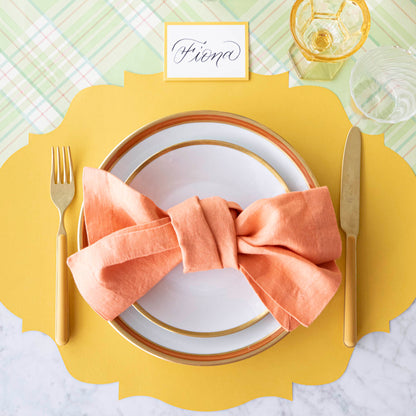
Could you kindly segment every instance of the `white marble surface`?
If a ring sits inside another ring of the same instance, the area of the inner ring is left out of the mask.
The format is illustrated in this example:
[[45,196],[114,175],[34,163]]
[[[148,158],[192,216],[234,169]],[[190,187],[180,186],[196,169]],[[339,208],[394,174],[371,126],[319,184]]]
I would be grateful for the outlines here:
[[132,416],[140,415],[157,416],[195,416],[199,415],[226,416],[290,416],[294,415],[311,416],[335,416],[339,415],[356,416],[416,416],[416,301],[407,311],[391,322],[391,333],[372,333],[363,338],[356,347],[347,370],[340,379],[330,384],[319,386],[293,385],[293,401],[272,397],[260,398],[231,409],[215,412],[195,412],[176,408],[153,398],[145,397],[132,397],[118,401],[118,387],[116,383],[104,385],[92,385],[77,381],[67,372],[54,341],[40,332],[21,333],[21,321],[0,304],[0,416],[111,416],[115,415]]

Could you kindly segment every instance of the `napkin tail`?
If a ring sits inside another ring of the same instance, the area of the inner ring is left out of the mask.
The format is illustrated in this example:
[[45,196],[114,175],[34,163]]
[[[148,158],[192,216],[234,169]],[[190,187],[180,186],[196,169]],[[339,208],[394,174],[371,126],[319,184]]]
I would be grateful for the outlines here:
[[168,222],[160,220],[153,223],[157,225],[150,229],[148,225],[131,227],[109,235],[74,254],[66,259],[80,293],[93,309],[106,320],[112,320],[126,309],[138,299],[143,296],[153,287],[168,273],[182,261],[182,255],[172,225]]
[[[322,311],[336,293],[341,281],[341,273],[334,261],[319,265],[307,261],[303,258],[283,248],[264,248],[260,254],[239,255],[240,270],[245,276],[255,291],[267,308],[275,318],[286,330],[291,331],[301,324],[306,327],[310,325]],[[256,251],[260,250],[257,246]]]

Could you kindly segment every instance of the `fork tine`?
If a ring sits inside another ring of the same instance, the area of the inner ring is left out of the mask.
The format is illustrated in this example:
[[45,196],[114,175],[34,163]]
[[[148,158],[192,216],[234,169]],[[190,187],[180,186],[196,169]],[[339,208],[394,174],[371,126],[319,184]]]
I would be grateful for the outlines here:
[[73,177],[73,171],[72,160],[70,146],[67,146],[67,152],[69,168],[69,183],[72,183],[74,178]]
[[52,145],[51,150],[51,184],[54,183],[55,183],[55,155],[54,148]]
[[67,183],[67,168],[66,155],[65,148],[63,145],[62,150],[62,155],[63,169],[62,167],[63,176],[62,183]]
[[61,160],[60,151],[59,147],[56,148],[57,152],[56,163],[57,167],[56,172],[56,182],[57,184],[61,184],[62,183],[61,178]]

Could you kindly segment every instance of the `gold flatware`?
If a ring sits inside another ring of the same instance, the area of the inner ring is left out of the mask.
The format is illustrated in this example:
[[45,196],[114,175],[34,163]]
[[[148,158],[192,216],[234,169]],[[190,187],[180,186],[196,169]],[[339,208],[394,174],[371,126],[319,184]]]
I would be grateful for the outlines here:
[[361,157],[361,133],[360,129],[356,127],[352,127],[348,134],[345,146],[342,165],[340,209],[340,215],[341,227],[344,231],[346,235],[346,262],[345,285],[344,335],[344,344],[348,347],[355,347],[357,340],[357,257],[356,250],[359,227],[360,199],[360,179]]
[[56,253],[56,287],[55,320],[55,340],[58,345],[63,345],[67,343],[69,339],[69,307],[68,284],[68,278],[66,262],[67,254],[67,236],[64,224],[64,214],[67,208],[73,199],[75,191],[75,187],[71,155],[69,146],[67,147],[62,147],[62,156],[59,147],[55,150],[52,146],[51,179],[51,184],[50,188],[51,198],[58,209],[59,213],[59,227],[57,236]]

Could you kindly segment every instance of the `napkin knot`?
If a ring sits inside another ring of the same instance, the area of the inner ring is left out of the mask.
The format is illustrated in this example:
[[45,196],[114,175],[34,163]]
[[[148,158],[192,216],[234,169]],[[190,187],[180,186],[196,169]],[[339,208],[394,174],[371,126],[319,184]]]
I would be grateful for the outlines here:
[[235,204],[230,204],[220,197],[212,197],[200,200],[196,195],[171,208],[167,211],[176,234],[182,254],[183,268],[185,273],[215,269],[220,269],[229,267],[238,269],[237,246],[236,233],[233,213],[241,209]]

